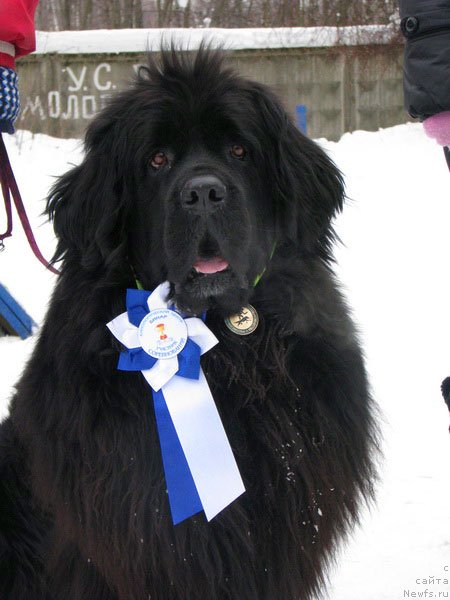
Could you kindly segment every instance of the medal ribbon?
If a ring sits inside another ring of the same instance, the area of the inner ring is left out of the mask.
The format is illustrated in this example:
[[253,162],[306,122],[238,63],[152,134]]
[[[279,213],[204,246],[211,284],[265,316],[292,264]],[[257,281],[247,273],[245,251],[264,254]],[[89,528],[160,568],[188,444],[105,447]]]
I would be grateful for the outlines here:
[[128,289],[126,297],[127,311],[106,324],[110,331],[126,348],[119,356],[118,369],[126,371],[140,371],[151,387],[165,475],[173,523],[177,524],[204,509],[208,522],[244,492],[245,488],[208,384],[200,365],[200,356],[217,344],[218,340],[201,319],[196,317],[185,318],[188,337],[184,348],[173,358],[155,359],[142,348],[139,335],[139,326],[148,314],[159,309],[175,310],[168,305],[169,283],[165,281],[151,293],[144,290]]

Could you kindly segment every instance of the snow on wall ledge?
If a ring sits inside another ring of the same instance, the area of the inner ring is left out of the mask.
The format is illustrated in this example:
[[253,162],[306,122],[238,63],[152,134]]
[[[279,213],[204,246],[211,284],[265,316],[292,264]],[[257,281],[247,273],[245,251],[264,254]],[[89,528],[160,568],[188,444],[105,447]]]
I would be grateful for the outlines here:
[[338,27],[314,27],[225,29],[221,28],[191,29],[174,28],[170,29],[138,29],[37,32],[37,47],[36,54],[81,54],[141,52],[145,49],[158,50],[163,42],[173,41],[185,49],[196,50],[202,41],[231,50],[319,47],[327,47],[343,45],[385,44],[391,41],[397,34],[397,30],[394,26],[376,25],[368,26]]

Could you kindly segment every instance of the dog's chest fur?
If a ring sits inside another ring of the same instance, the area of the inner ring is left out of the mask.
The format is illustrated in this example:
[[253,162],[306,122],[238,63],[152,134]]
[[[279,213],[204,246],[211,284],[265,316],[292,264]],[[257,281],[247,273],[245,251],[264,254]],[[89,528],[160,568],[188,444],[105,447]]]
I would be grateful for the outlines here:
[[[358,485],[365,485],[354,466],[354,447],[365,461],[367,406],[359,401],[365,393],[365,375],[357,346],[335,349],[336,340],[308,339],[289,331],[290,321],[266,313],[257,302],[261,323],[252,336],[240,337],[228,331],[220,317],[208,316],[207,323],[220,341],[201,361],[246,487],[246,492],[208,524],[202,513],[174,527],[170,517],[150,388],[140,374],[116,371],[117,355],[104,326],[112,308],[91,310],[98,324],[98,332],[84,331],[77,314],[66,315],[66,330],[55,332],[51,326],[53,319],[60,323],[65,306],[57,293],[30,367],[18,390],[22,401],[15,404],[12,417],[20,421],[22,432],[34,437],[36,451],[29,458],[37,495],[54,519],[51,577],[57,594],[64,592],[64,582],[59,583],[55,573],[62,572],[68,553],[77,557],[82,569],[94,570],[117,591],[119,600],[158,598],[221,598],[272,599],[285,588],[285,598],[293,598],[296,585],[313,586],[318,577],[314,569],[305,573],[305,565],[315,561],[334,541],[337,529],[355,509],[354,498]],[[61,343],[70,344],[71,353],[57,351]],[[83,291],[74,292],[76,304],[82,305]]]

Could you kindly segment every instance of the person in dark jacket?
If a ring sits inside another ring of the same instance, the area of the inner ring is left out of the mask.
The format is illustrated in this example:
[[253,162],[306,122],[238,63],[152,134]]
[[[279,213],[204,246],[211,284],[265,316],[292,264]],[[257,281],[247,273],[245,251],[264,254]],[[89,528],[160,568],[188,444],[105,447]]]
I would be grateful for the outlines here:
[[402,33],[406,39],[404,62],[404,92],[405,108],[412,117],[418,118],[423,122],[426,133],[445,148],[447,161],[450,169],[450,4],[450,0],[399,0]]
[[[426,133],[444,147],[447,163],[450,169],[450,9],[450,0],[399,0],[402,32],[406,39],[404,61],[404,94],[405,108],[412,117],[419,118],[423,123]],[[441,389],[445,401],[450,411],[450,376],[442,382]]]

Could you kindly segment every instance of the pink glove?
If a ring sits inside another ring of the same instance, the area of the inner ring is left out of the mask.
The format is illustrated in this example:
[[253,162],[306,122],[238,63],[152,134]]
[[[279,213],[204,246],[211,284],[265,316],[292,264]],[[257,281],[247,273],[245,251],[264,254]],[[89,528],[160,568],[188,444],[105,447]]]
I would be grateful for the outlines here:
[[438,144],[442,146],[450,146],[450,111],[446,111],[432,116],[426,119],[423,124],[426,134],[431,138],[435,139]]

